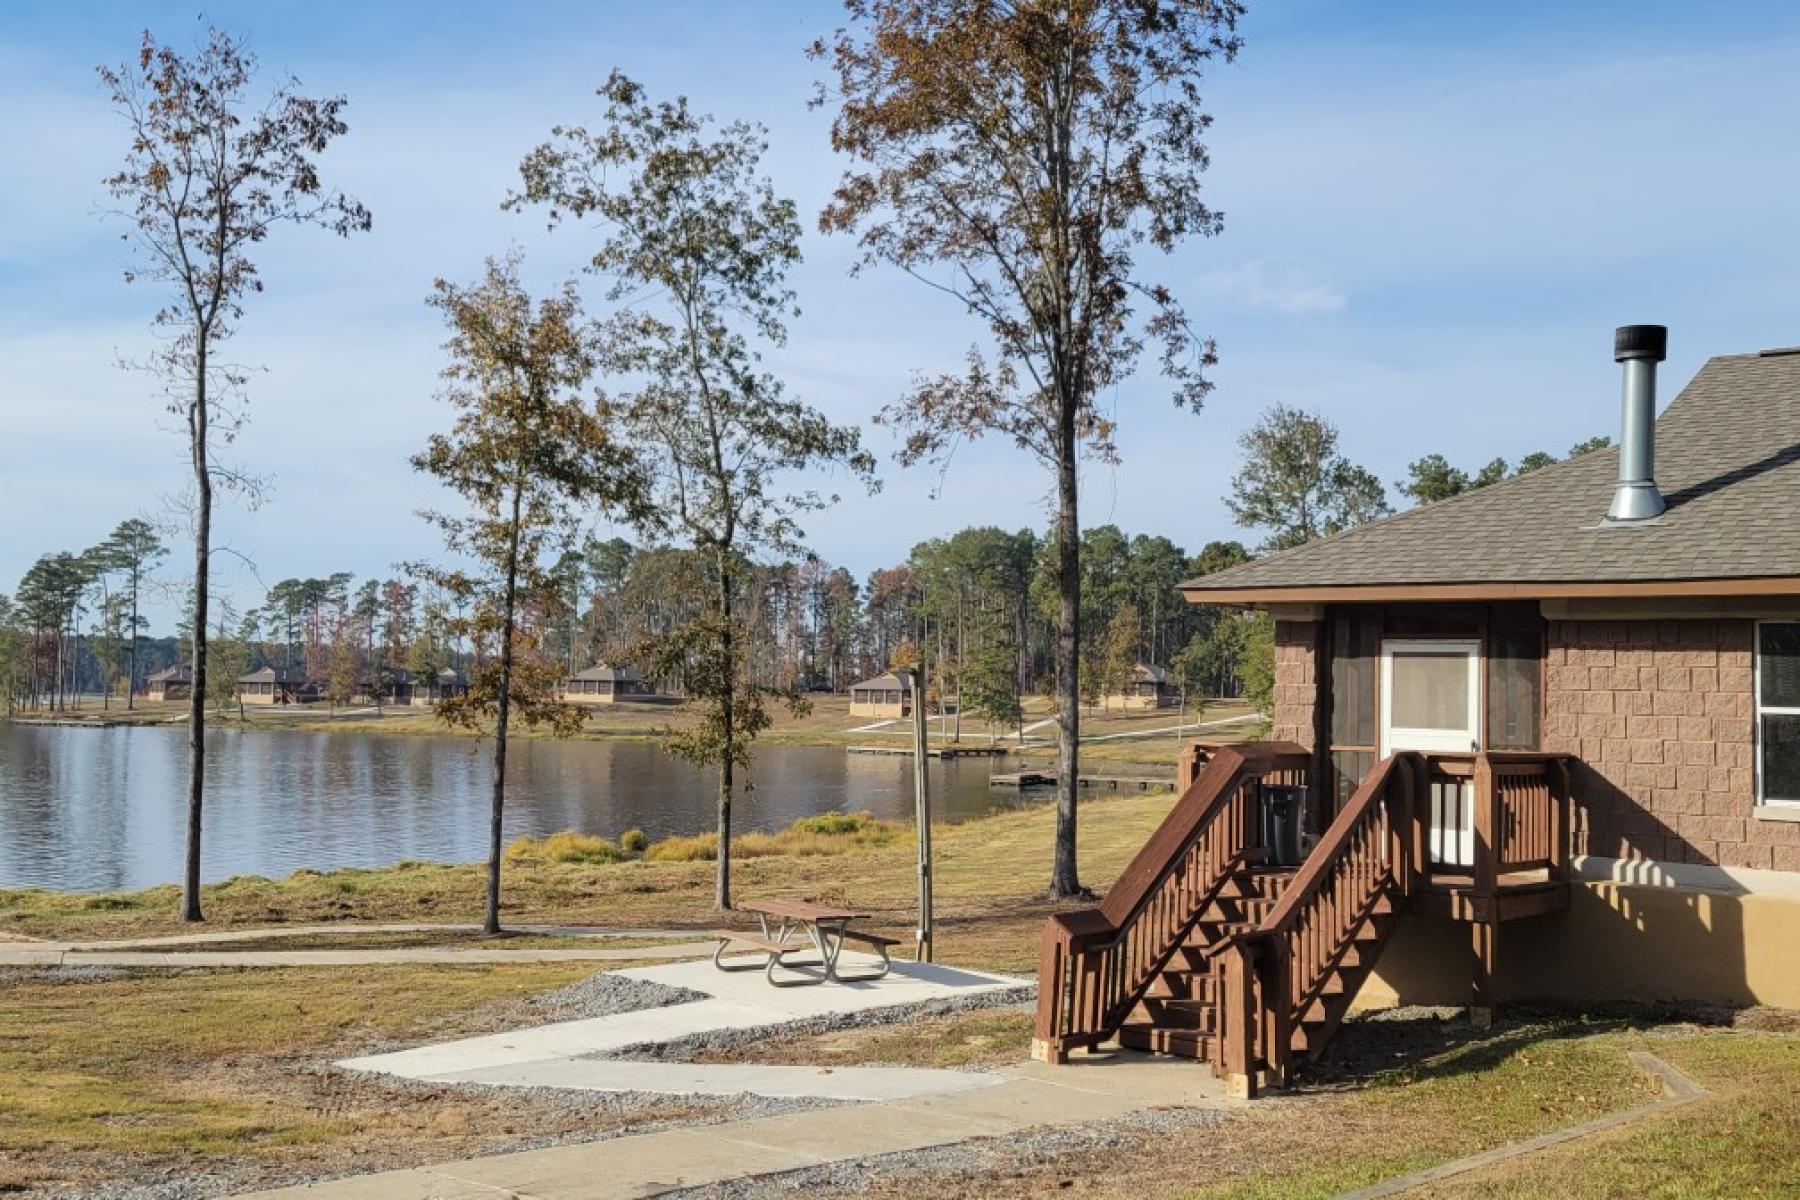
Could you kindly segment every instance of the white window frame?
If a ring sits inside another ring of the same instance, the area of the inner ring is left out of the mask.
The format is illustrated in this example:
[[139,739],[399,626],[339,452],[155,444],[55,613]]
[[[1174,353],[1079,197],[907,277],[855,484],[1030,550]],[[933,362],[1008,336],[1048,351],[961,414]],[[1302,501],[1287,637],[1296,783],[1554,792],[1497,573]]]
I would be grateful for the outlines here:
[[[1411,638],[1407,639],[1383,639],[1380,644],[1378,753],[1382,758],[1394,752],[1394,733],[1414,735],[1402,739],[1413,744],[1405,748],[1440,753],[1465,754],[1478,752],[1482,746],[1484,657],[1482,640],[1478,639],[1450,638]],[[1393,661],[1396,654],[1444,654],[1449,651],[1469,656],[1468,711],[1472,714],[1467,746],[1459,735],[1453,740],[1441,731],[1395,729],[1392,724]]]
[[1753,646],[1752,677],[1753,766],[1755,786],[1755,804],[1760,807],[1800,807],[1800,798],[1769,797],[1765,795],[1763,772],[1763,719],[1765,715],[1800,716],[1800,707],[1788,706],[1765,706],[1762,701],[1762,632],[1767,624],[1800,626],[1800,620],[1771,619],[1757,621]]

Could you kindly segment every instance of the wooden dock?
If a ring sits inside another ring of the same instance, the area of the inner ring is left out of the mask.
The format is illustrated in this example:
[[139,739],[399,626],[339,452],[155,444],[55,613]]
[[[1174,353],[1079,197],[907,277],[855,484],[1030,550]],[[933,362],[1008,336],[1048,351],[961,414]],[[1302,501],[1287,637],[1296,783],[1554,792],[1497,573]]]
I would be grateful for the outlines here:
[[[1078,777],[1078,786],[1083,789],[1134,790],[1145,791],[1175,787],[1177,781],[1171,777],[1149,776],[1112,776],[1083,774]],[[1051,771],[1028,771],[1013,773],[996,773],[990,776],[989,786],[1022,790],[1053,787],[1056,783],[1056,774]]]
[[[973,757],[999,757],[1009,753],[1008,748],[997,746],[992,747],[978,746],[944,746],[927,749],[927,758],[950,759]],[[846,748],[848,753],[857,754],[911,756],[914,752],[910,745],[851,745]]]

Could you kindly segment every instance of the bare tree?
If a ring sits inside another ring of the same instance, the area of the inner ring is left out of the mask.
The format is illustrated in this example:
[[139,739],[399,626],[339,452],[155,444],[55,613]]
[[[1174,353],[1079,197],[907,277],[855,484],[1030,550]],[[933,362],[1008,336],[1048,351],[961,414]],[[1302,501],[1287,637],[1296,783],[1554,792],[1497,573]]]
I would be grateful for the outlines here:
[[845,0],[851,25],[812,47],[835,78],[818,103],[837,102],[832,144],[854,162],[819,219],[823,230],[857,235],[866,265],[889,263],[941,291],[989,329],[992,354],[972,348],[964,371],[925,380],[884,415],[907,435],[900,459],[943,461],[959,439],[994,433],[1033,453],[1056,477],[1056,678],[1059,712],[1059,807],[1051,891],[1062,897],[1080,893],[1076,856],[1081,588],[1077,469],[1083,448],[1105,459],[1114,458],[1113,424],[1095,405],[1096,396],[1134,372],[1147,340],[1157,341],[1176,404],[1197,410],[1210,387],[1202,372],[1215,360],[1211,341],[1194,336],[1182,307],[1166,288],[1142,278],[1136,260],[1145,243],[1167,253],[1188,237],[1218,232],[1221,217],[1204,201],[1201,182],[1208,160],[1200,85],[1205,69],[1239,51],[1237,0]]
[[99,77],[132,133],[122,169],[104,181],[129,225],[136,260],[125,279],[165,285],[169,298],[153,319],[165,343],[144,366],[160,377],[171,411],[183,421],[192,467],[194,558],[192,598],[188,824],[182,914],[189,922],[202,919],[199,890],[207,684],[207,630],[213,485],[231,475],[215,459],[213,439],[229,441],[242,424],[243,371],[218,356],[236,327],[246,299],[264,286],[251,254],[281,224],[317,225],[341,236],[370,228],[371,216],[361,204],[323,186],[316,161],[331,141],[346,132],[343,97],[316,99],[299,94],[297,81],[285,78],[257,102],[251,95],[257,61],[227,33],[209,26],[199,47],[186,57],[145,34],[135,59],[115,67],[99,67]]

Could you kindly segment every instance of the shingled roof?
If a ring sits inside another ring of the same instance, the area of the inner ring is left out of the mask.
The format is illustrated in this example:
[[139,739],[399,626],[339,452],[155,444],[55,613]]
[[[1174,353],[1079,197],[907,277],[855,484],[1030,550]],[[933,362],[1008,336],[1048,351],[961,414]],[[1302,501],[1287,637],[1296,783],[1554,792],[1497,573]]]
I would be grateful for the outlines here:
[[1371,597],[1391,588],[1494,584],[1486,592],[1525,596],[1557,593],[1563,585],[1618,585],[1621,589],[1698,580],[1721,595],[1750,589],[1800,593],[1800,351],[1769,351],[1759,354],[1719,357],[1707,362],[1656,422],[1656,477],[1669,508],[1653,521],[1624,527],[1601,527],[1619,470],[1616,446],[1184,583],[1181,590],[1194,602],[1271,602],[1321,589],[1367,589]]

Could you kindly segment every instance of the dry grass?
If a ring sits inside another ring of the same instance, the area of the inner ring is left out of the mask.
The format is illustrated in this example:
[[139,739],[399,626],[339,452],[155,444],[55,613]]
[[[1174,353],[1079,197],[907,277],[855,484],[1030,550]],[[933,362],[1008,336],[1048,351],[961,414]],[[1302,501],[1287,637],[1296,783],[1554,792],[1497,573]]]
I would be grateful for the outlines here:
[[[579,1121],[527,1095],[493,1098],[448,1088],[418,1087],[345,1076],[322,1067],[331,1058],[394,1043],[482,1032],[517,1022],[519,998],[578,979],[592,970],[584,964],[525,964],[496,967],[375,967],[352,972],[299,969],[168,972],[99,980],[29,974],[0,981],[0,1181],[90,1181],[235,1166],[256,1179],[261,1172],[373,1168],[401,1158],[414,1162],[479,1152],[527,1132],[572,1133],[608,1123],[591,1115]],[[638,1120],[684,1111],[694,1106],[675,1103],[647,1110]]]
[[[1123,1134],[1124,1143],[1043,1155],[1025,1153],[1001,1141],[981,1151],[978,1169],[914,1172],[882,1179],[856,1196],[979,1200],[1072,1195],[1094,1200],[1316,1200],[1494,1147],[1569,1126],[1653,1098],[1652,1088],[1624,1057],[1629,1049],[1647,1048],[1703,1081],[1717,1095],[1676,1113],[1407,1193],[1407,1197],[1465,1200],[1529,1197],[1535,1200],[1719,1200],[1800,1195],[1800,1037],[1696,1030],[1677,1037],[1649,1036],[1642,1030],[1562,1019],[1517,1027],[1477,1041],[1462,1024],[1409,1029],[1401,1022],[1360,1022],[1347,1025],[1331,1049],[1342,1058],[1399,1065],[1376,1073],[1329,1074],[1287,1096],[1264,1100],[1216,1124],[1149,1135]],[[1433,1039],[1449,1044],[1434,1053],[1419,1050]]]

